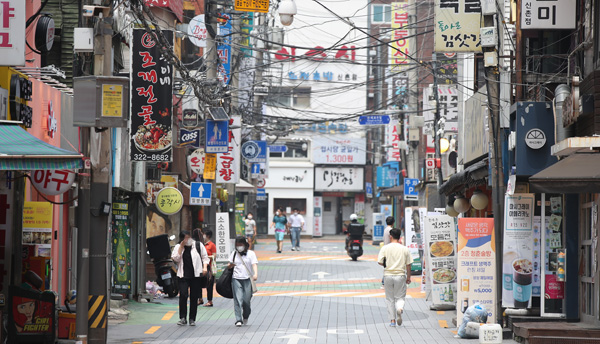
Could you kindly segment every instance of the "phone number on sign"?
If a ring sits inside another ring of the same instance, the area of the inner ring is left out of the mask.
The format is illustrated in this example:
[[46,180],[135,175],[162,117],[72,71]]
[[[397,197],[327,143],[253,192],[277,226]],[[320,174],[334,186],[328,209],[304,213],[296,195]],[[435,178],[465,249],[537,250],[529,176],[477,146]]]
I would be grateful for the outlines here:
[[168,161],[170,160],[170,156],[166,154],[154,154],[150,155],[144,154],[134,154],[134,161]]
[[327,162],[338,163],[344,163],[349,162],[347,163],[352,163],[354,159],[354,156],[352,155],[327,155],[326,158]]

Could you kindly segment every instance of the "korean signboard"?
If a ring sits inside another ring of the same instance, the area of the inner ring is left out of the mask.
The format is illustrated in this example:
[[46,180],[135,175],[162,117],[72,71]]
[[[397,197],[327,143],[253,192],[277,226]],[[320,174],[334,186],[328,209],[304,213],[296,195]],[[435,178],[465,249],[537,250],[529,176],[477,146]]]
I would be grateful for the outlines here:
[[269,9],[269,0],[234,0],[234,7],[236,11],[257,12],[267,13]]
[[576,12],[577,4],[575,0],[555,0],[551,1],[545,0],[523,0],[521,3],[521,29],[575,29],[576,25]]
[[457,276],[456,265],[456,228],[454,218],[446,215],[439,215],[437,216],[428,216],[424,218],[427,261],[427,275],[430,276],[431,286],[431,294],[433,305],[438,308],[450,307],[454,307],[456,303],[456,280]]
[[443,85],[448,85],[457,83],[458,72],[457,55],[456,53],[436,53],[435,73],[438,84]]
[[460,218],[458,224],[459,231],[458,238],[458,260],[457,275],[458,279],[457,306],[457,323],[462,323],[463,314],[469,306],[477,303],[485,307],[488,311],[488,323],[493,323],[496,318],[496,267],[494,233],[494,218]]
[[216,262],[229,262],[229,253],[231,252],[230,243],[229,218],[229,213],[225,212],[226,213],[216,213],[216,233],[215,242],[217,250],[216,255]]
[[[228,131],[228,152],[219,154],[217,156],[216,175],[217,183],[231,183],[235,184],[239,182],[240,178],[240,168],[241,158],[240,154],[241,132],[241,116],[236,116],[229,119],[230,125]],[[230,129],[233,127],[238,129]]]
[[181,209],[183,205],[183,197],[180,191],[173,187],[166,187],[159,191],[156,197],[155,203],[158,210],[162,213],[166,215],[170,215],[178,213]]
[[[438,88],[438,98],[440,117],[445,119],[444,130],[446,132],[458,132],[458,91],[456,86],[450,85],[440,85]],[[425,109],[424,114],[424,125],[423,130],[425,134],[433,135],[433,129],[435,114],[435,98],[433,86],[431,86],[423,90],[425,100],[424,105]]]
[[409,249],[414,260],[419,257],[419,250],[423,249],[422,235],[421,224],[419,216],[418,207],[405,207],[405,214],[404,218],[405,224],[405,244]]
[[231,76],[231,67],[232,55],[231,57],[232,50],[231,46],[232,42],[232,38],[231,34],[232,30],[232,25],[230,15],[226,14],[221,15],[227,19],[226,23],[219,26],[219,34],[223,39],[223,43],[217,44],[217,52],[220,62],[217,69],[218,73],[218,77],[224,86],[227,86],[230,80]]
[[75,179],[76,173],[70,170],[36,170],[31,172],[31,179],[32,183],[38,191],[46,195],[59,195],[69,190]]
[[534,266],[533,261],[534,256],[533,247],[533,232],[534,194],[515,193],[514,195],[505,195],[505,204],[504,235],[503,260],[503,275],[502,306],[506,307],[525,308],[529,307],[530,300],[532,295],[533,271]]
[[400,135],[399,124],[398,120],[393,120],[385,127],[386,131],[385,139],[386,149],[386,158],[388,162],[394,161],[395,162],[401,162],[400,145]]
[[323,235],[322,230],[323,225],[322,221],[323,205],[323,198],[319,196],[315,196],[314,199],[314,205],[313,203],[314,209],[314,215],[313,223],[314,221],[313,230],[313,237],[320,237]]
[[[0,173],[0,257],[0,271],[4,271],[7,273],[0,277],[0,295],[6,297],[8,294],[8,287],[11,269],[10,258],[12,254],[12,242],[14,205],[14,196],[13,198],[15,183],[7,182],[14,172],[6,171]],[[0,302],[0,306],[5,306],[5,302]]]
[[191,42],[198,47],[206,47],[206,44],[208,36],[208,31],[205,24],[205,15],[201,14],[194,17],[190,22],[188,26],[188,36]]
[[127,294],[131,293],[131,256],[130,247],[131,233],[128,204],[126,203],[113,203],[112,218],[112,228],[113,278],[112,282],[113,288],[113,292]]
[[396,72],[400,71],[410,63],[408,56],[410,55],[409,44],[410,39],[408,38],[410,34],[408,27],[409,23],[409,14],[408,10],[409,6],[409,2],[405,0],[401,2],[395,2],[391,3],[392,19],[391,25],[392,33],[390,57],[390,63],[392,72]]
[[28,247],[35,247],[35,256],[40,256],[49,257],[51,248],[52,236],[53,214],[53,207],[52,203],[46,202],[31,202],[25,201],[23,209],[23,221],[22,219],[23,228],[22,241],[23,245],[32,245]]
[[436,0],[435,9],[435,52],[481,52],[480,35],[481,22],[482,20],[480,0]]
[[[133,29],[131,80],[131,126],[130,131],[131,139],[131,161],[172,161],[172,93],[173,71],[169,62],[161,58],[160,48],[156,43],[156,38],[153,33],[149,33],[142,29]],[[173,32],[166,30],[161,31],[169,42],[173,43]]]
[[354,167],[347,167],[335,168],[317,167],[315,170],[315,191],[363,191],[364,187],[364,171],[362,167],[358,168]]
[[353,135],[320,135],[312,138],[312,150],[313,162],[316,164],[353,165],[362,165],[366,164],[366,138]]
[[310,167],[285,167],[272,167],[269,169],[268,186],[269,188],[304,189],[312,189],[314,185],[314,169]]
[[1,58],[0,65],[9,66],[21,66],[25,65],[25,44],[26,38],[25,34],[26,12],[26,2],[22,0],[2,0],[0,3],[0,54]]

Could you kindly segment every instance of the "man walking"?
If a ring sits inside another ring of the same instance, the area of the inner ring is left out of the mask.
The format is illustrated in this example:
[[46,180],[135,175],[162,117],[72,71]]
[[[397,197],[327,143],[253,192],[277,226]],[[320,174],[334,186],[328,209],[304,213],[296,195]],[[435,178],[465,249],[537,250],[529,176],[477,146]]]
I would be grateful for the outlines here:
[[384,285],[388,314],[391,321],[389,326],[393,327],[402,324],[402,314],[404,306],[407,289],[407,285],[411,283],[411,265],[413,261],[409,249],[400,243],[401,232],[399,228],[390,229],[391,243],[382,247],[379,253],[378,259],[378,263],[384,267]]
[[392,216],[388,216],[386,219],[386,223],[387,225],[383,233],[383,241],[385,246],[391,242],[390,235],[389,233],[392,228],[393,230],[393,226],[395,222],[395,218]]
[[300,247],[300,235],[301,231],[304,231],[304,226],[305,222],[303,216],[299,214],[298,208],[293,208],[293,214],[290,216],[288,221],[291,228],[290,233],[291,231],[292,247],[292,251],[299,251]]

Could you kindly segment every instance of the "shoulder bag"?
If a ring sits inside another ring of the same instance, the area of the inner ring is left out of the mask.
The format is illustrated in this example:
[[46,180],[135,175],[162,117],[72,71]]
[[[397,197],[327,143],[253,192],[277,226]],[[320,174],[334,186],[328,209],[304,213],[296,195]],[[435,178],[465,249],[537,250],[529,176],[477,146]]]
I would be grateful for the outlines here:
[[[217,293],[225,298],[232,299],[233,297],[232,279],[233,273],[233,268],[225,268],[223,272],[215,284]],[[234,254],[234,260],[237,253],[236,251]]]
[[245,267],[249,274],[252,287],[252,294],[255,294],[257,291],[256,281],[254,281],[252,277],[253,275],[250,271],[245,263],[241,257],[240,258],[242,262],[242,265]]

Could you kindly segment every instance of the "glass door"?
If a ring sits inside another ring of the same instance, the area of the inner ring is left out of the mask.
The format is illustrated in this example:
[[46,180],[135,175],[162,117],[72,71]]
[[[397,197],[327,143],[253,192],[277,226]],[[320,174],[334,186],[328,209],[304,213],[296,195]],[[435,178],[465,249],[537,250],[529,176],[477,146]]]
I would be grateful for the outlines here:
[[580,222],[580,241],[581,245],[579,261],[580,286],[580,317],[582,322],[597,326],[600,325],[599,316],[599,310],[598,287],[594,280],[598,272],[597,232],[598,224],[598,203],[595,199],[595,195],[589,194],[583,194],[581,199]]
[[538,247],[541,260],[540,268],[541,274],[541,291],[540,295],[541,315],[547,317],[565,317],[565,275],[566,260],[572,257],[565,257],[565,238],[564,199],[563,194],[541,194],[541,219],[539,228],[541,236],[541,241]]

